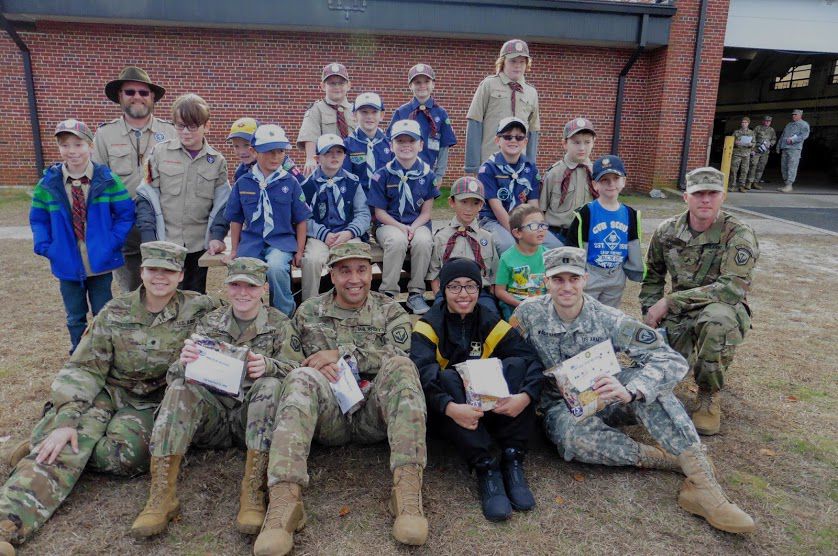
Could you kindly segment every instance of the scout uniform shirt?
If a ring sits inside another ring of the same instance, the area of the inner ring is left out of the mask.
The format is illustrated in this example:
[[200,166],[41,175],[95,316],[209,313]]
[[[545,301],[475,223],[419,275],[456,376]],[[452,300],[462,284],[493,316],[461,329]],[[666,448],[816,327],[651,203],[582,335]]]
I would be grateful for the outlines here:
[[152,116],[148,124],[140,130],[132,130],[122,117],[100,125],[95,134],[92,157],[93,162],[107,166],[121,178],[131,197],[135,196],[136,190],[145,176],[145,166],[153,149],[157,144],[178,137],[171,122]]
[[[594,199],[591,171],[592,166],[589,160],[579,163],[571,161],[570,156],[566,153],[564,158],[549,168],[543,179],[539,206],[545,213],[545,222],[552,228],[565,228],[569,227],[574,218],[574,212]],[[568,170],[570,173],[566,191],[562,192],[562,183]]]
[[498,220],[488,202],[492,199],[499,199],[507,213],[517,206],[525,204],[530,200],[539,198],[540,178],[536,166],[529,161],[523,153],[515,164],[508,163],[501,152],[495,152],[480,168],[477,176],[484,187],[486,201],[479,215],[481,219]]
[[343,169],[331,178],[326,178],[319,166],[301,185],[306,204],[312,209],[312,215],[308,222],[307,235],[325,242],[327,234],[349,231],[354,238],[366,236],[369,229],[370,217],[365,194],[357,176]]
[[357,360],[360,374],[375,376],[386,361],[393,356],[407,356],[410,350],[412,329],[410,317],[397,301],[383,294],[370,291],[364,305],[357,309],[343,309],[336,304],[334,289],[309,299],[300,305],[293,317],[293,321],[302,343],[303,356],[307,357],[322,350],[339,350],[341,355],[350,354]]
[[[68,172],[66,164],[62,164],[62,176],[66,195],[71,207],[73,203],[73,187],[80,187],[82,191],[85,204],[89,204],[89,195],[90,183],[93,177],[93,165],[90,161],[82,176],[71,176]],[[84,240],[77,240],[78,246],[86,276],[89,277],[104,274],[111,271],[105,271],[97,273],[91,271],[86,243]],[[87,182],[78,180],[83,177],[87,177]]]
[[160,143],[153,151],[148,162],[148,181],[150,186],[159,190],[159,200],[166,230],[166,240],[186,247],[190,254],[206,249],[211,214],[221,206],[229,193],[227,163],[225,158],[205,141],[194,159],[181,144],[178,138]]
[[[431,202],[441,194],[435,184],[435,176],[426,162],[418,158],[412,167],[406,171],[397,160],[393,160],[375,173],[371,179],[368,201],[370,206],[383,209],[400,223],[410,225],[418,218],[422,205],[426,202]],[[431,221],[426,224],[430,227]]]
[[431,168],[435,168],[437,158],[441,149],[455,145],[457,140],[447,112],[430,97],[425,103],[421,103],[415,98],[400,107],[394,112],[386,134],[390,135],[394,122],[411,118],[418,121],[423,142],[423,149],[419,155]]
[[486,160],[494,153],[497,147],[494,142],[495,131],[503,118],[513,116],[521,119],[527,123],[530,132],[540,132],[540,121],[538,97],[536,89],[526,83],[523,76],[519,82],[524,91],[515,93],[515,113],[512,112],[512,96],[513,92],[509,85],[512,81],[502,72],[498,74],[486,77],[481,83],[475,93],[467,114],[467,119],[483,122],[483,132],[481,154],[481,160]]
[[[488,287],[494,284],[494,279],[499,257],[493,242],[491,233],[480,228],[476,219],[468,226],[463,225],[455,216],[447,225],[437,230],[434,236],[433,254],[426,279],[431,280],[437,279],[442,265],[451,258],[465,258],[478,261],[472,246],[476,243],[482,262],[481,271],[483,287]],[[452,249],[446,258],[445,255],[449,241],[456,234],[461,234],[456,239]],[[461,237],[464,233],[468,237]]]
[[359,178],[365,194],[369,192],[370,179],[375,172],[394,158],[390,142],[382,131],[378,130],[373,138],[369,138],[363,130],[359,127],[344,140],[347,151],[343,168]]
[[339,114],[346,119],[347,127],[350,133],[357,127],[352,111],[352,104],[346,99],[339,105],[335,107],[322,98],[313,103],[304,116],[296,141],[298,148],[304,149],[304,143],[317,141],[318,137],[325,134],[333,134],[344,137],[340,132],[337,121]]

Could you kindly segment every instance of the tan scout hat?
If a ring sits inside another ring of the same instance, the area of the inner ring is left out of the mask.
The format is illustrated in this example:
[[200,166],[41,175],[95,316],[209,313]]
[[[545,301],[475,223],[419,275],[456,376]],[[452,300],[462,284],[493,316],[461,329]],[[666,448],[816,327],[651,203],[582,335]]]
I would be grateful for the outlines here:
[[712,167],[702,167],[693,170],[686,174],[686,192],[690,194],[701,191],[724,191],[724,174],[720,171]]
[[344,65],[339,63],[334,62],[330,63],[323,67],[321,75],[321,82],[325,81],[325,80],[334,75],[339,76],[343,78],[347,81],[350,81],[349,76],[347,69]]
[[582,117],[576,118],[566,123],[563,129],[563,138],[567,139],[580,132],[587,131],[596,135],[596,133],[593,124],[589,119]]
[[57,136],[63,133],[69,133],[87,141],[92,143],[94,138],[93,134],[85,123],[74,119],[68,119],[59,123],[56,127],[54,135]]
[[421,75],[427,77],[432,80],[435,80],[435,73],[432,67],[426,64],[420,63],[415,65],[409,70],[408,75],[408,84],[410,84],[416,77]]
[[585,250],[579,248],[566,246],[552,249],[544,253],[545,278],[561,273],[566,272],[582,276],[586,274],[586,262],[587,254]]
[[496,135],[500,135],[509,128],[513,126],[517,126],[522,127],[525,133],[528,133],[528,127],[527,123],[523,120],[513,116],[512,116],[501,119],[499,123],[496,131]]
[[140,245],[142,260],[141,267],[161,268],[181,272],[183,269],[187,253],[187,249],[183,246],[178,245],[167,241],[152,241]]
[[529,49],[527,43],[519,39],[513,39],[504,43],[500,51],[500,56],[504,56],[508,59],[522,56],[530,59]]
[[327,264],[330,268],[340,261],[351,259],[366,259],[372,262],[372,257],[369,244],[361,242],[348,242],[335,246],[330,249]]
[[266,284],[266,275],[268,268],[267,263],[259,259],[251,257],[238,257],[228,264],[227,269],[227,276],[224,283],[243,282],[256,286],[260,286]]
[[105,87],[105,93],[108,98],[115,103],[119,103],[119,94],[122,84],[127,81],[133,81],[147,84],[153,93],[155,102],[157,102],[165,95],[165,89],[158,85],[152,83],[146,71],[138,67],[132,66],[126,66],[120,73],[118,78],[107,83]]
[[476,178],[469,176],[463,176],[455,181],[451,188],[449,196],[457,200],[461,199],[472,198],[480,199],[481,201],[485,200],[484,188],[481,182]]

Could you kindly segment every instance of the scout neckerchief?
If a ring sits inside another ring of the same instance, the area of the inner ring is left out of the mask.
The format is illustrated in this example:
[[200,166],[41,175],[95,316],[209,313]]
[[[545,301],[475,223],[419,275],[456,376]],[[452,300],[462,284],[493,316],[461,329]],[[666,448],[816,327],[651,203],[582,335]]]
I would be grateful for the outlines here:
[[373,138],[369,138],[365,132],[359,127],[354,131],[354,136],[358,141],[366,144],[366,155],[365,159],[366,163],[366,173],[368,181],[371,179],[377,168],[374,151],[374,147],[385,140],[384,134],[379,130],[377,130],[375,136]]
[[263,237],[266,237],[274,230],[273,211],[266,188],[275,181],[284,178],[288,173],[282,167],[272,172],[266,179],[257,164],[254,164],[251,170],[253,176],[259,184],[260,191],[259,204],[256,211],[251,218],[251,223],[255,223],[264,213]]
[[336,207],[339,215],[342,220],[346,220],[345,210],[345,206],[340,184],[344,177],[340,171],[335,176],[328,178],[323,175],[319,168],[315,174],[315,181],[319,184],[317,194],[318,197],[326,192],[328,200],[328,190],[331,190]]
[[570,180],[574,171],[580,166],[584,167],[586,174],[588,190],[594,200],[600,196],[593,186],[591,170],[586,164],[579,163],[575,168],[566,167],[561,181],[560,190],[560,206],[564,201],[569,189]]
[[425,103],[421,103],[418,99],[414,99],[418,106],[409,114],[409,119],[418,120],[418,115],[421,113],[426,119],[430,128],[429,137],[434,137],[437,132],[436,123],[430,112],[430,106],[425,105],[432,103],[432,97],[429,97]]
[[341,137],[344,138],[349,136],[349,129],[348,124],[346,118],[345,108],[342,106],[330,104],[329,102],[326,102],[326,105],[333,109],[336,113],[336,119],[339,132]]
[[442,256],[442,263],[444,264],[448,261],[455,246],[456,242],[459,237],[465,237],[473,253],[476,262],[482,271],[485,271],[485,263],[483,259],[478,240],[467,233],[474,230],[469,226],[460,226],[454,234],[449,238]]
[[[529,179],[523,177],[526,167],[526,159],[522,156],[520,157],[517,165],[514,169],[511,164],[507,163],[501,152],[495,155],[495,163],[499,170],[510,177],[509,187],[509,197],[510,201],[509,212],[520,202],[522,204],[526,202],[527,198],[532,191],[532,184]],[[522,189],[517,196],[515,191],[516,185],[520,185]]]
[[510,80],[508,84],[511,90],[511,104],[512,116],[515,116],[516,102],[516,92],[523,94],[524,90],[522,85],[515,81]]
[[406,172],[402,169],[400,165],[396,169],[398,162],[394,159],[385,165],[386,170],[393,175],[399,177],[398,194],[399,192],[399,214],[402,216],[407,205],[414,206],[414,201],[411,189],[408,181],[412,179],[416,179],[426,175],[430,172],[430,168],[422,159],[417,159],[417,163],[421,164],[420,169],[412,169]]
[[76,239],[80,241],[85,241],[85,235],[86,209],[86,203],[82,185],[89,184],[89,179],[86,175],[79,178],[68,177],[71,186],[72,206],[72,214],[73,228]]

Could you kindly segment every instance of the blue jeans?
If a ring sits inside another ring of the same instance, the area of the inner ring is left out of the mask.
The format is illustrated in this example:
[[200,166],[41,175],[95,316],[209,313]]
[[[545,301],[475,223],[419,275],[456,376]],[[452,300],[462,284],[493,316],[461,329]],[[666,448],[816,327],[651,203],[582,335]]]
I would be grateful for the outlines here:
[[87,315],[90,310],[95,317],[106,303],[112,299],[111,285],[113,277],[111,272],[86,278],[84,282],[65,280],[60,280],[60,290],[65,308],[67,327],[70,334],[71,344],[70,354],[74,351],[79,343],[87,325]]
[[267,279],[270,290],[271,306],[281,311],[290,317],[293,313],[296,306],[291,290],[290,264],[294,257],[294,253],[282,251],[273,247],[267,246],[262,252],[260,257],[268,264]]

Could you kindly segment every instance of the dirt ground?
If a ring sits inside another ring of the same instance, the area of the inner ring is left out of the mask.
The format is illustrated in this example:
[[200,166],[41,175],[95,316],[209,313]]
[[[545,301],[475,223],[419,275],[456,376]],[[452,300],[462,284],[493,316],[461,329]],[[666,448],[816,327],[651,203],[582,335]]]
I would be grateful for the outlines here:
[[[836,554],[838,539],[838,404],[837,358],[833,340],[838,336],[838,258],[834,236],[772,235],[770,227],[760,237],[761,253],[750,298],[755,326],[738,352],[726,383],[722,434],[705,440],[729,497],[757,519],[757,532],[742,536],[722,533],[676,506],[681,477],[672,473],[565,463],[536,430],[526,469],[539,506],[502,524],[489,524],[480,513],[474,481],[460,462],[456,448],[431,438],[424,495],[431,531],[427,546],[409,550],[392,541],[386,507],[390,485],[387,446],[330,448],[314,447],[310,461],[311,486],[303,493],[309,521],[297,538],[296,554],[623,554]],[[18,554],[97,554],[250,554],[253,539],[233,530],[244,454],[236,450],[191,452],[179,485],[182,514],[165,535],[147,542],[136,542],[127,535],[132,521],[146,502],[148,476],[126,479],[85,473],[66,503]],[[51,381],[65,359],[68,342],[58,288],[45,260],[34,255],[28,240],[5,240],[0,249],[0,302],[5,311],[0,330],[0,448],[26,436],[38,419]],[[15,193],[0,195],[0,226],[26,226],[27,197]],[[643,209],[645,218],[660,218],[681,210],[677,200],[655,201],[638,197],[627,202]],[[638,316],[637,285],[631,283],[625,292],[623,310]],[[220,288],[220,270],[211,271],[211,290]],[[678,388],[690,398],[690,384]],[[9,471],[0,464],[0,476]]]

